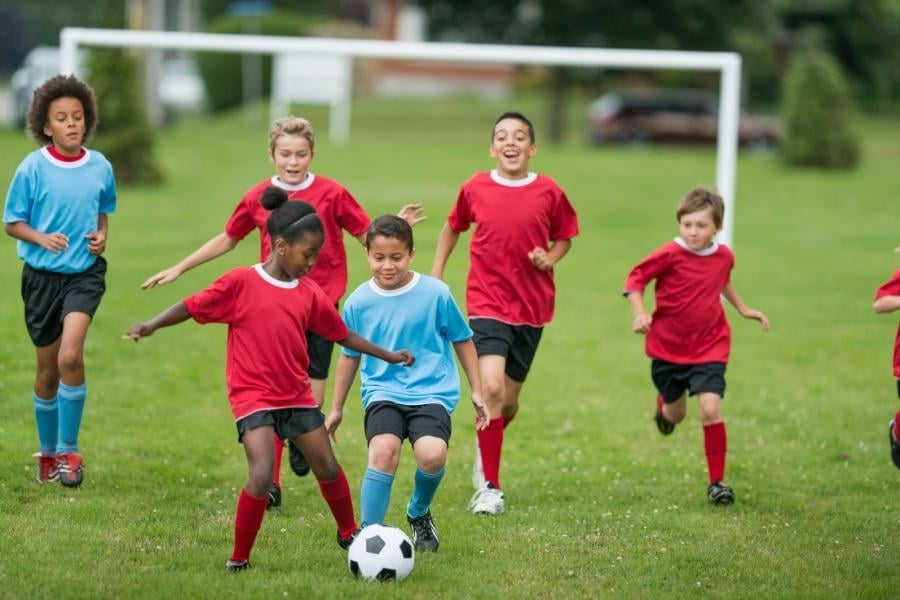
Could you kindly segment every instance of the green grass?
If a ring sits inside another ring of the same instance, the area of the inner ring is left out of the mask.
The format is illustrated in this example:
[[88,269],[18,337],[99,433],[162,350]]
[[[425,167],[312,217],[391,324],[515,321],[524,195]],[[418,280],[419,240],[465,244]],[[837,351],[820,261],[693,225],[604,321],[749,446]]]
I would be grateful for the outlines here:
[[[123,188],[110,228],[108,292],[87,340],[86,357],[90,389],[80,443],[87,463],[85,485],[74,491],[32,482],[35,436],[30,396],[35,359],[22,322],[18,263],[11,238],[0,241],[0,325],[4,334],[0,354],[0,597],[247,596],[270,597],[496,597],[705,596],[736,597],[892,597],[900,587],[900,475],[888,459],[885,424],[897,406],[889,362],[897,316],[876,317],[870,308],[874,289],[896,269],[900,121],[865,121],[866,154],[858,171],[838,173],[784,169],[771,154],[740,154],[734,239],[737,262],[732,280],[748,304],[766,312],[774,326],[768,335],[729,309],[734,341],[723,413],[729,428],[728,476],[739,502],[725,509],[707,506],[702,437],[694,403],[673,437],[662,439],[650,420],[654,395],[641,339],[630,332],[631,313],[618,291],[630,266],[676,233],[674,206],[688,188],[715,179],[712,149],[555,147],[542,144],[532,166],[560,181],[578,211],[583,232],[558,270],[558,304],[524,393],[522,411],[506,437],[503,471],[508,513],[499,519],[475,518],[465,512],[472,455],[471,411],[464,402],[456,415],[447,475],[433,507],[443,542],[439,554],[420,556],[411,578],[401,585],[366,585],[349,577],[345,555],[333,541],[334,525],[313,481],[285,474],[285,507],[267,516],[253,553],[255,569],[236,578],[222,573],[231,542],[234,503],[247,469],[227,407],[223,378],[225,327],[183,324],[136,345],[118,339],[125,329],[205,285],[232,265],[254,262],[257,244],[249,240],[227,257],[194,270],[172,285],[141,292],[139,283],[218,232],[245,188],[273,173],[266,157],[266,120],[261,111],[187,123],[159,134],[158,150],[169,179],[161,187]],[[430,219],[416,229],[418,252],[413,267],[428,272],[438,231],[463,179],[492,165],[487,153],[490,122],[503,107],[476,101],[425,103],[363,100],[354,105],[353,143],[340,147],[328,144],[324,109],[304,110],[321,128],[313,170],[342,181],[374,216],[415,200],[424,203]],[[351,399],[336,451],[348,474],[356,503],[366,457],[358,401]],[[7,181],[31,142],[15,132],[0,132],[0,180]],[[412,456],[405,448],[387,520],[400,525],[412,478]],[[451,257],[446,278],[461,300],[467,259],[464,244]],[[350,287],[367,277],[362,251],[349,239]],[[541,115],[534,101],[524,103],[526,111]]]

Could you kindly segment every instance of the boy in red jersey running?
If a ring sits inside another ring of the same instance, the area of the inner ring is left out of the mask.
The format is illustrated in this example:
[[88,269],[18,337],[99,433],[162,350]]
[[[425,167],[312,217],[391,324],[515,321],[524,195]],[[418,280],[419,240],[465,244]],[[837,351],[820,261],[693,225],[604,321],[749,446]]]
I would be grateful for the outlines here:
[[338,526],[338,545],[348,548],[357,530],[350,490],[344,472],[334,456],[324,424],[324,416],[312,395],[307,370],[309,363],[306,332],[311,329],[324,338],[391,363],[413,364],[414,359],[408,351],[388,352],[348,330],[325,292],[306,275],[314,266],[323,243],[324,227],[311,205],[304,202],[288,202],[284,191],[273,187],[264,192],[261,201],[272,211],[266,226],[272,242],[272,251],[265,263],[233,270],[215,281],[210,287],[181,301],[147,322],[135,324],[127,332],[135,341],[153,334],[159,328],[175,325],[192,318],[199,323],[228,323],[226,373],[229,401],[236,420],[239,441],[243,444],[248,462],[248,480],[237,501],[234,550],[225,567],[231,572],[249,568],[249,556],[267,507],[267,496],[273,481],[273,434],[293,441],[305,454]]
[[[768,331],[770,323],[762,312],[746,307],[729,279],[735,256],[729,248],[714,241],[715,235],[721,230],[725,204],[717,193],[697,187],[682,199],[676,214],[681,235],[644,258],[627,276],[623,293],[628,299],[634,315],[633,332],[646,335],[646,353],[652,359],[651,374],[658,391],[655,420],[660,433],[668,436],[686,415],[686,393],[699,396],[700,417],[703,428],[709,479],[707,494],[710,503],[718,505],[731,504],[735,499],[734,490],[723,483],[727,445],[726,430],[720,414],[720,404],[725,392],[725,372],[730,350],[730,331],[720,297],[724,295],[743,317],[760,321],[763,330]],[[656,280],[655,291],[656,309],[651,317],[644,308],[643,291],[651,280]]]
[[[900,270],[897,270],[891,278],[877,289],[873,307],[876,313],[887,313],[900,310]],[[900,469],[900,410],[889,423],[889,439],[892,461]],[[898,326],[893,355],[893,373],[897,383],[898,396],[900,396],[900,326]],[[900,252],[900,247],[895,251]]]
[[[275,166],[277,174],[256,184],[245,193],[226,224],[224,230],[177,264],[148,278],[140,287],[147,289],[174,281],[186,271],[233,250],[237,244],[255,229],[260,233],[260,262],[266,261],[272,247],[265,227],[270,212],[259,203],[263,190],[274,185],[287,193],[289,200],[304,200],[313,206],[323,223],[325,235],[324,246],[309,277],[321,287],[336,307],[347,287],[347,263],[342,230],[346,230],[364,245],[366,232],[371,220],[364,210],[351,194],[336,181],[311,173],[309,168],[314,156],[315,135],[311,124],[305,119],[291,116],[278,119],[272,124],[269,134],[269,156]],[[319,406],[323,404],[325,389],[334,343],[310,331],[308,337],[308,347],[310,355],[309,374],[313,397]],[[275,439],[276,457],[273,487],[270,491],[269,507],[281,506],[281,486],[280,477],[283,440]],[[309,466],[299,449],[290,445],[290,465],[299,477],[309,473]],[[413,226],[423,220],[421,204],[404,205],[399,214]]]
[[494,122],[489,153],[496,163],[496,170],[476,174],[464,183],[439,237],[431,275],[442,279],[445,265],[462,232],[476,223],[470,246],[470,264],[466,293],[467,310],[479,360],[482,394],[490,419],[486,428],[477,432],[478,443],[472,483],[477,487],[468,508],[475,514],[500,514],[506,509],[499,474],[504,431],[517,414],[521,389],[531,366],[544,327],[553,317],[555,294],[553,268],[566,254],[579,231],[576,213],[562,189],[549,177],[528,171],[529,160],[537,153],[533,124],[521,113],[507,111]]

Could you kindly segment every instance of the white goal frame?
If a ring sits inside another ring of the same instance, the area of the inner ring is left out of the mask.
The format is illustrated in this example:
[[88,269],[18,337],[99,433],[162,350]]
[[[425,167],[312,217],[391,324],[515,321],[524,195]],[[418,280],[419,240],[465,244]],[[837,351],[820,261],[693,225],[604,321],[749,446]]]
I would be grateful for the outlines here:
[[719,72],[720,79],[716,164],[716,185],[726,205],[723,227],[717,239],[731,246],[735,210],[736,168],[740,106],[741,59],[737,53],[614,49],[571,47],[392,41],[159,31],[68,28],[60,30],[61,73],[76,73],[78,46],[126,47],[259,54],[304,53],[343,57],[473,63],[686,70]]

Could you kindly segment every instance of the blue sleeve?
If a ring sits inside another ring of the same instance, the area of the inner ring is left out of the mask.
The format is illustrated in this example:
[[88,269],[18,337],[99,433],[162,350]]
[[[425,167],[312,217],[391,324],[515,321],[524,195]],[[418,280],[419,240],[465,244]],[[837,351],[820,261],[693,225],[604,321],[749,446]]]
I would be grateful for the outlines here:
[[[357,327],[353,309],[352,296],[345,301],[342,311],[342,317],[349,330],[355,333],[357,332]],[[342,354],[354,358],[362,356],[360,352],[342,346],[341,349]]]
[[442,295],[441,301],[439,305],[440,314],[439,315],[441,334],[452,343],[464,341],[472,338],[473,333],[451,293],[446,289]]
[[29,223],[33,201],[31,178],[24,167],[21,164],[16,171],[10,184],[7,195],[4,211],[3,219],[4,223],[11,223],[21,221]]
[[117,200],[117,196],[116,183],[112,166],[108,164],[107,176],[101,194],[99,205],[99,213],[103,214],[107,214],[115,212]]

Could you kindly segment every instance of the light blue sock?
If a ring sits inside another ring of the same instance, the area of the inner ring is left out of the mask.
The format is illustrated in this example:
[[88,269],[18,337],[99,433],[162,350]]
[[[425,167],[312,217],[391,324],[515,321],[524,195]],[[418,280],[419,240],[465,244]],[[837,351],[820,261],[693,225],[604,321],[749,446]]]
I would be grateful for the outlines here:
[[389,504],[394,475],[382,472],[372,468],[367,468],[363,480],[360,491],[362,524],[363,527],[373,524],[382,524]]
[[415,472],[414,483],[414,488],[409,502],[407,508],[407,516],[414,518],[425,515],[429,510],[432,501],[445,472],[443,467],[438,472],[431,474],[424,472],[418,467]]
[[45,455],[51,455],[55,454],[58,440],[59,420],[58,402],[56,396],[49,400],[42,399],[33,391],[33,401],[40,448],[40,452]]
[[86,383],[76,386],[69,386],[60,382],[58,391],[59,409],[59,439],[57,447],[57,453],[76,452],[78,448],[78,438],[86,394]]

